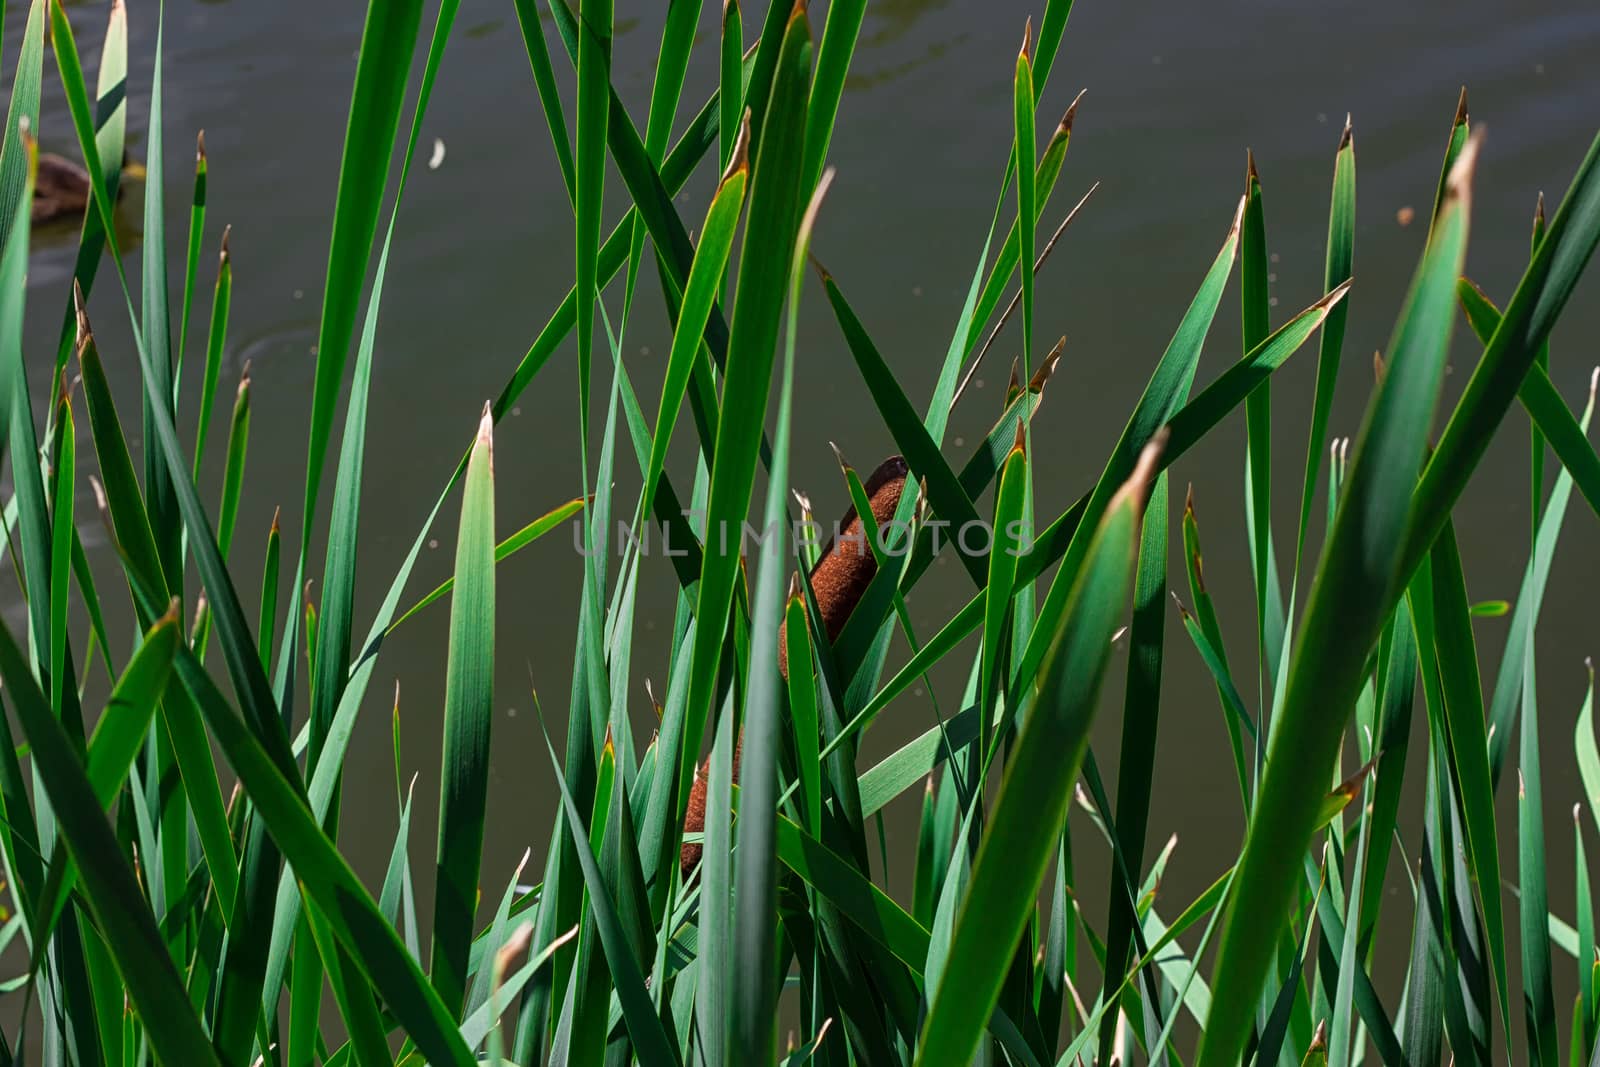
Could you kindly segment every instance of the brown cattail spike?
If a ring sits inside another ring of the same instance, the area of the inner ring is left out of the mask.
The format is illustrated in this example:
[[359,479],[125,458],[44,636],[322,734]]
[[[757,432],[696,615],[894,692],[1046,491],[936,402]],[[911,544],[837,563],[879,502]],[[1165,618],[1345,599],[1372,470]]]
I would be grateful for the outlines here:
[[[862,520],[851,507],[840,520],[837,535],[826,544],[809,578],[827,640],[835,642],[877,572],[877,565],[866,538]],[[908,468],[901,456],[892,456],[876,468],[863,484],[874,523],[881,526],[894,516],[906,483]],[[690,794],[684,826],[685,833],[699,833],[704,829],[707,783],[698,770]],[[686,879],[703,854],[700,843],[684,843],[680,851],[680,867]],[[788,679],[786,623],[780,627],[778,653],[780,675]],[[733,755],[733,781],[738,782],[742,749],[742,734]],[[840,454],[840,466],[850,469]],[[792,580],[790,590],[796,590],[798,583]]]

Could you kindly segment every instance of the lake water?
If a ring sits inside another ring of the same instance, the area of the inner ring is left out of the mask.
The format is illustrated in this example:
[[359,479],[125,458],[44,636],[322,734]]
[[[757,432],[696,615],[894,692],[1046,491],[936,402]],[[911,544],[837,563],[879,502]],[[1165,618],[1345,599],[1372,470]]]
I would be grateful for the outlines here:
[[[1141,5],[1082,0],[1042,98],[1041,132],[1087,87],[1045,233],[1096,180],[1102,185],[1039,278],[1035,359],[1061,334],[1068,342],[1032,439],[1039,514],[1053,517],[1090,485],[1224,234],[1244,184],[1246,147],[1253,149],[1264,185],[1275,325],[1319,296],[1333,155],[1347,112],[1356,128],[1359,210],[1349,331],[1332,433],[1353,434],[1418,252],[1459,87],[1470,86],[1472,121],[1488,130],[1476,186],[1469,273],[1503,304],[1525,262],[1535,196],[1560,196],[1600,122],[1600,8],[1584,0],[1442,3]],[[495,395],[573,279],[572,222],[510,3],[464,0],[423,134],[446,145],[441,167],[416,169],[400,219],[378,338],[364,490],[357,629],[360,635],[491,396]],[[194,133],[204,128],[210,157],[210,203],[195,334],[203,337],[220,227],[231,222],[235,287],[219,419],[247,360],[254,376],[252,442],[235,558],[245,603],[254,602],[267,526],[279,506],[286,535],[299,529],[306,428],[329,225],[364,4],[171,1],[166,14],[167,209],[173,273],[180,271]],[[868,12],[831,151],[838,173],[814,242],[918,407],[926,403],[993,209],[1010,139],[1011,72],[1025,18],[1042,6],[1013,0],[874,0]],[[500,568],[498,698],[484,891],[493,896],[526,847],[539,867],[556,795],[529,691],[529,676],[557,733],[564,724],[581,571],[565,531]],[[418,772],[417,870],[431,866],[448,611],[436,606],[388,642],[348,757],[341,846],[368,879],[379,879],[395,828],[389,700],[398,681],[406,774]],[[1218,874],[1244,830],[1214,689],[1174,610],[1170,618],[1150,852],[1179,834],[1161,905],[1170,918]],[[1570,805],[1580,797],[1569,735],[1586,683],[1583,658],[1600,648],[1593,601],[1600,527],[1575,499],[1545,600],[1539,642],[1552,908],[1572,914]],[[864,470],[893,448],[814,285],[803,310],[793,474],[828,516],[846,500],[829,441]],[[579,493],[573,345],[553,359],[496,434],[497,502],[501,535]],[[1174,517],[1192,481],[1206,550],[1206,571],[1247,697],[1254,620],[1243,516],[1243,416],[1238,414],[1173,469]],[[1514,599],[1530,535],[1526,419],[1514,409],[1455,515],[1474,600]],[[1275,378],[1275,517],[1280,557],[1290,549],[1316,361],[1310,344]],[[665,680],[674,578],[663,560],[651,560],[642,579],[631,710],[641,745],[652,725],[641,679]],[[76,241],[71,230],[43,239],[33,265],[27,333],[34,390],[42,391]],[[614,82],[642,127],[664,3],[619,2]],[[1580,408],[1595,359],[1600,307],[1588,277],[1554,338],[1552,377],[1568,403]],[[671,339],[649,269],[622,350],[650,413]],[[997,414],[1021,325],[1012,324],[956,413],[946,446],[964,456]],[[142,158],[157,9],[152,0],[131,0],[131,134]],[[137,404],[126,318],[106,281],[91,306],[125,412]],[[910,607],[923,635],[942,625],[969,590],[947,561],[919,587]],[[932,722],[923,695],[894,704],[865,744],[864,762]],[[1240,354],[1237,290],[1231,286],[1201,361],[1202,385]],[[891,892],[908,894],[915,805],[900,804],[889,821]],[[688,111],[714,86],[716,3],[708,4],[685,98]],[[412,582],[417,596],[448,574],[454,541],[453,501]],[[76,151],[50,59],[40,135],[46,150]],[[1122,659],[1116,660],[1096,740],[1100,764],[1115,775]],[[69,6],[91,79],[108,5]],[[1104,850],[1079,848],[1084,907],[1103,923]],[[1396,858],[1384,955],[1403,951],[1410,910]],[[1481,670],[1492,680],[1506,628],[1504,619],[1479,621]],[[26,6],[8,3],[3,74],[9,83]],[[1460,391],[1477,354],[1459,335],[1447,395]],[[704,217],[709,172],[678,204],[691,229]],[[1502,843],[1514,841],[1514,793],[1501,788]],[[1419,798],[1406,806],[1400,829],[1414,860]],[[935,678],[947,712],[959,697],[959,671]],[[204,474],[208,500],[221,482],[220,435]],[[115,565],[96,528],[84,529],[108,578]],[[619,500],[632,501],[637,479],[619,476]],[[137,226],[138,192],[120,210]],[[1557,957],[1563,997],[1572,966]],[[1419,743],[1407,779],[1421,782]]]

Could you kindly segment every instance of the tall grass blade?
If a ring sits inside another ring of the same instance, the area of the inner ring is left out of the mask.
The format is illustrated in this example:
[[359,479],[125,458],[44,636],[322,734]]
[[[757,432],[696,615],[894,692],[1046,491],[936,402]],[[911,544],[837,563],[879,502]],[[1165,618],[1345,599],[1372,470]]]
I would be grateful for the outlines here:
[[688,798],[689,778],[711,704],[725,621],[732,603],[738,559],[737,537],[752,493],[756,453],[766,409],[781,309],[788,283],[787,273],[796,238],[801,138],[811,62],[810,32],[804,8],[797,7],[786,26],[766,128],[774,135],[758,143],[744,248],[761,250],[757,255],[741,255],[737,297],[731,328],[728,362],[706,518],[707,540],[698,595],[697,616],[708,623],[698,628],[691,658],[685,729],[678,757],[677,808],[680,819]]
[[1390,347],[1387,369],[1364,425],[1332,534],[1323,552],[1288,677],[1285,700],[1277,722],[1226,918],[1212,984],[1231,993],[1214,1004],[1199,1051],[1199,1067],[1236,1063],[1244,1044],[1255,1000],[1263,984],[1300,872],[1299,858],[1308,843],[1321,794],[1362,681],[1367,652],[1406,578],[1392,549],[1410,514],[1413,479],[1423,459],[1430,416],[1437,399],[1452,318],[1453,287],[1465,252],[1472,158],[1469,153],[1454,174],[1452,199],[1440,221],[1440,231],[1421,263]]
[[1048,864],[1087,745],[1099,683],[1110,654],[1112,632],[1122,614],[1133,578],[1140,516],[1160,448],[1159,438],[1142,453],[1132,476],[1108,503],[1051,645],[1050,659],[1038,688],[1038,698],[1024,726],[1001,784],[1001,793],[981,843],[944,967],[919,1042],[917,1065],[966,1064],[977,1047]]

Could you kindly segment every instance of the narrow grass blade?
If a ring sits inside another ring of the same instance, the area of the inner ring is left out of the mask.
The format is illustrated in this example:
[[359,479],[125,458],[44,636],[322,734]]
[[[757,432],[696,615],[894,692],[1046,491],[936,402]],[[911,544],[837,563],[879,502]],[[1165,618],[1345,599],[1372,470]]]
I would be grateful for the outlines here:
[[670,440],[694,363],[700,358],[702,338],[727,265],[748,182],[749,164],[746,154],[749,122],[746,118],[733,160],[714,194],[694,256],[675,328],[647,467],[640,507],[641,517],[649,515]]
[[1112,632],[1125,607],[1135,568],[1135,550],[1144,495],[1154,474],[1159,443],[1145,450],[1131,478],[1109,503],[1051,643],[1052,653],[1038,689],[1039,696],[1024,726],[1002,782],[1000,795],[981,844],[940,980],[919,1043],[917,1065],[966,1064],[979,1043],[1050,858],[1088,742],[1098,686],[1110,654]]
[[597,930],[631,1036],[642,1062],[671,1066],[678,1062],[651,1004],[637,960],[631,954],[612,899],[608,891],[554,749],[546,735],[544,739],[561,793],[567,827],[574,843]]
[[[1117,844],[1129,873],[1143,870],[1149,807],[1155,788],[1154,780],[1167,605],[1168,485],[1165,472],[1157,477],[1143,516],[1134,589],[1117,788],[1116,826]],[[1129,958],[1138,901],[1130,895],[1134,887],[1125,884],[1120,864],[1113,864],[1110,888],[1102,998],[1109,1002]],[[1101,1061],[1109,1062],[1113,1028],[1102,1023],[1100,1043]]]
[[[494,561],[498,565],[566,522],[582,511],[584,502],[580,499],[574,499],[554,509],[530,523],[495,546]],[[395,630],[404,622],[428,606],[451,593],[455,586],[455,578],[451,576],[429,593],[388,626],[388,632]]]
[[0,134],[0,248],[5,248],[18,228],[19,209],[28,213],[19,216],[26,219],[31,216],[31,193],[28,156],[22,133],[38,129],[45,34],[45,0],[31,0],[21,40],[18,62],[13,75],[12,90],[4,127]]
[[1389,351],[1387,370],[1366,419],[1333,530],[1320,562],[1288,678],[1285,700],[1272,734],[1271,746],[1227,915],[1212,984],[1230,995],[1214,1004],[1196,1062],[1202,1067],[1235,1064],[1244,1045],[1256,997],[1261,988],[1301,872],[1299,859],[1310,838],[1323,783],[1331,770],[1349,712],[1362,685],[1368,651],[1405,583],[1405,572],[1393,549],[1410,515],[1415,474],[1422,464],[1430,416],[1437,401],[1452,318],[1453,288],[1465,251],[1472,157],[1469,152],[1455,173],[1452,199],[1440,221],[1440,230],[1419,268]]
[[1521,920],[1522,978],[1529,1060],[1547,1067],[1560,1067],[1560,1054],[1551,970],[1545,840],[1542,801],[1543,789],[1536,690],[1535,660],[1531,643],[1524,667],[1524,704],[1521,724],[1518,808],[1519,823],[1518,840],[1519,913]]
[[[750,653],[745,702],[745,737],[750,743],[741,760],[741,815],[737,829],[738,863],[734,887],[733,955],[743,980],[735,988],[732,1000],[731,1050],[734,1062],[767,1063],[773,1058],[776,1035],[774,1021],[778,997],[778,951],[772,919],[778,896],[775,843],[781,715],[784,686],[779,670],[779,643],[784,611],[784,575],[789,565],[787,497],[795,362],[801,299],[812,233],[831,175],[823,176],[800,222],[790,269],[783,364],[772,463],[766,497],[762,541],[753,597]],[[796,672],[810,673],[810,657],[794,666]]]
[[1016,62],[1013,83],[1014,151],[1016,159],[1018,252],[1021,271],[1021,300],[1023,312],[1023,337],[1022,362],[1025,374],[1031,374],[1031,362],[1035,300],[1033,270],[1035,240],[1036,198],[1034,163],[1037,153],[1034,124],[1035,101],[1030,51],[1032,28],[1031,19],[1025,30],[1024,41]]
[[[182,369],[186,348],[198,265],[202,243],[206,210],[208,164],[203,129],[197,133],[195,174],[190,213],[179,328],[179,339],[175,357],[176,369],[174,376],[175,385],[182,381]],[[102,151],[102,160],[107,157]]]
[[[1306,533],[1309,523],[1326,441],[1326,432],[1338,378],[1349,306],[1346,301],[1331,309],[1322,329],[1315,391],[1302,487],[1292,587],[1297,587]],[[1348,116],[1335,157],[1324,272],[1324,289],[1331,292],[1352,278],[1356,195],[1356,163],[1352,128]]]
[[251,379],[246,366],[238,385],[230,423],[222,492],[218,515],[217,539],[220,551],[226,557],[230,550],[242,492],[250,425],[250,393]]
[[128,866],[63,727],[56,721],[8,630],[0,626],[0,669],[16,716],[29,745],[60,829],[79,865],[84,889],[100,930],[106,938],[130,1000],[146,1026],[146,1031],[160,1058],[170,1063],[221,1064],[199,1022],[132,870]]
[[198,476],[206,449],[207,437],[221,364],[225,348],[227,327],[231,303],[232,268],[229,247],[229,230],[225,229],[220,245],[217,280],[215,284],[203,375],[194,451],[194,470]]
[[1404,538],[1403,570],[1408,573],[1423,559],[1536,358],[1600,239],[1600,139],[1594,140],[1547,232],[1449,420],[1416,489],[1414,516]]
[[723,624],[732,603],[739,553],[727,534],[742,528],[753,486],[756,454],[766,407],[788,268],[796,238],[800,156],[811,55],[810,34],[804,8],[796,8],[786,27],[766,127],[772,135],[759,143],[744,248],[761,250],[759,255],[741,255],[736,303],[728,349],[740,358],[728,362],[705,528],[716,533],[706,542],[696,615],[708,623],[697,630],[691,661],[685,732],[679,753],[678,818],[687,804],[691,771],[710,708],[722,646]]

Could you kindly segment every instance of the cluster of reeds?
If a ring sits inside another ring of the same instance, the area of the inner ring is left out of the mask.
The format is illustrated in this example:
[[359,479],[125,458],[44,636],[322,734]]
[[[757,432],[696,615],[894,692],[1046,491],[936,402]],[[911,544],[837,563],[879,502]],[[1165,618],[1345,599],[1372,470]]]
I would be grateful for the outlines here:
[[[201,151],[180,292],[168,289],[160,39],[151,88],[140,292],[130,289],[113,216],[126,130],[127,13],[117,0],[91,96],[65,6],[31,0],[0,151],[0,443],[12,479],[3,517],[17,609],[0,628],[0,696],[18,744],[0,746],[0,847],[11,908],[0,934],[11,950],[0,1060],[81,1064],[731,1064],[1200,1063],[1487,1063],[1504,1055],[1546,1067],[1591,1060],[1600,1013],[1594,924],[1580,817],[1573,921],[1548,914],[1533,630],[1572,489],[1600,512],[1600,459],[1549,376],[1547,340],[1600,236],[1600,141],[1550,216],[1538,215],[1527,272],[1501,309],[1462,277],[1479,143],[1457,113],[1420,261],[1357,436],[1324,460],[1351,288],[1356,171],[1349,129],[1335,149],[1324,288],[1281,323],[1268,311],[1264,197],[1253,168],[1239,206],[1218,205],[1223,244],[1162,354],[1145,354],[1151,377],[1095,482],[1069,503],[1035,491],[1029,431],[1056,362],[1034,276],[1053,242],[1038,239],[1067,160],[1072,111],[1041,146],[1035,132],[1072,4],[1049,0],[1015,62],[1015,137],[988,232],[930,398],[914,403],[832,274],[812,277],[807,248],[831,178],[825,162],[866,0],[831,0],[819,39],[805,3],[722,7],[717,91],[686,118],[681,96],[702,2],[670,0],[643,134],[610,83],[612,0],[516,0],[515,12],[576,225],[575,280],[483,416],[371,620],[356,618],[358,520],[376,337],[397,213],[458,2],[442,0],[425,53],[421,0],[371,0],[361,43],[330,236],[300,528],[268,533],[262,603],[243,604],[229,561],[250,433],[248,377],[233,407],[219,504],[198,487],[225,349],[231,279],[225,245],[205,342],[190,338],[207,208]],[[406,793],[383,885],[363,885],[339,851],[341,774],[357,717],[390,711],[371,685],[388,635],[423,605],[448,597],[450,618],[436,866],[413,871],[411,795]],[[711,531],[789,523],[798,307],[804,291],[825,298],[908,475],[889,492],[843,470],[865,536],[839,575],[805,546],[769,537],[751,559]],[[541,713],[566,718],[565,751],[504,753],[491,739],[495,654],[517,638],[495,627],[496,563],[576,516],[592,550],[626,516],[667,528],[683,555],[584,553],[570,696]],[[1249,833],[1198,900],[1170,902],[1154,893],[1169,859],[1148,827],[1166,655],[1199,655],[1213,676]],[[1485,687],[1450,511],[1517,402],[1532,420],[1536,531],[1493,689]],[[1195,510],[1172,508],[1170,469],[1228,417],[1246,420],[1256,679],[1235,675],[1203,576]],[[53,54],[93,193],[53,360],[22,345],[36,128],[45,52]],[[575,333],[583,491],[534,521],[496,522],[493,427]],[[480,886],[490,760],[543,768],[562,799],[528,869],[503,886]],[[1315,338],[1319,366],[1294,530],[1271,529],[1271,375]],[[675,330],[654,418],[641,409],[619,341],[651,259]],[[859,740],[908,690],[953,656],[969,679],[912,741],[869,767],[857,761]],[[999,336],[1021,364],[998,418],[973,450],[945,440],[959,385]],[[673,617],[670,672],[652,725],[628,715],[633,634],[645,609]],[[1111,797],[1088,742],[1116,637],[1127,626],[1121,745]],[[922,805],[910,891],[887,892],[871,824],[889,804]],[[952,618],[913,619],[907,599],[938,554],[952,555],[972,589]],[[1244,351],[1196,389],[1200,350],[1237,265]],[[134,348],[102,361],[83,299],[96,281],[125,297]],[[1462,320],[1483,344],[1467,388],[1434,429],[1447,345]],[[1072,856],[1104,848],[1112,863],[1106,915],[1079,907]],[[1379,936],[1413,946],[1399,1001],[1381,1002],[1370,977]],[[455,577],[420,599],[410,577],[425,541],[454,536]],[[122,581],[97,585],[79,530],[103,521]],[[683,218],[674,194],[702,168],[722,175],[704,217]],[[1591,807],[1600,805],[1600,755],[1585,705],[1576,750]],[[675,568],[675,604],[635,607],[643,567]],[[1497,827],[1493,797],[1517,772],[1520,822]],[[118,410],[109,378],[138,376],[142,410]],[[937,530],[970,522],[994,531],[982,552]],[[668,470],[673,431],[694,438],[696,465]],[[1162,647],[1174,596],[1193,649]],[[1577,1003],[1556,1003],[1551,976],[1576,967]],[[590,456],[592,389],[606,398],[599,453]],[[639,469],[638,499],[616,500],[614,470]],[[183,375],[201,375],[199,411],[178,410]],[[1401,805],[1406,772],[1427,784],[1421,811]],[[1382,901],[1386,874],[1400,868],[1413,893]],[[1507,943],[1521,944],[1521,997],[1508,979]],[[409,126],[400,122],[418,54],[425,54]],[[1075,794],[1096,833],[1067,833]],[[628,201],[605,203],[608,156]],[[415,885],[432,880],[432,915],[417,915]],[[401,145],[397,195],[382,211]]]

